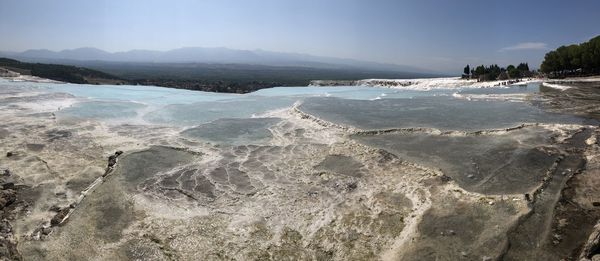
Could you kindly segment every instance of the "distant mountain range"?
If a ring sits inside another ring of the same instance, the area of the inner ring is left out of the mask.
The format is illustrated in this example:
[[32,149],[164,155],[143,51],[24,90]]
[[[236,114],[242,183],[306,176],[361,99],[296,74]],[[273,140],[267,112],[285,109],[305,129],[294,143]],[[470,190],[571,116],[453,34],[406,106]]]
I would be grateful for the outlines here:
[[258,50],[240,50],[224,48],[187,47],[167,51],[135,50],[113,53],[95,48],[81,48],[65,50],[59,52],[43,49],[29,50],[22,52],[0,52],[0,56],[31,62],[48,62],[68,64],[79,64],[84,61],[120,62],[135,63],[201,63],[224,64],[241,64],[275,66],[282,66],[305,67],[327,69],[341,69],[364,70],[397,72],[427,74],[440,74],[433,71],[410,66],[382,63],[362,61],[357,60],[317,56],[305,54],[277,52]]

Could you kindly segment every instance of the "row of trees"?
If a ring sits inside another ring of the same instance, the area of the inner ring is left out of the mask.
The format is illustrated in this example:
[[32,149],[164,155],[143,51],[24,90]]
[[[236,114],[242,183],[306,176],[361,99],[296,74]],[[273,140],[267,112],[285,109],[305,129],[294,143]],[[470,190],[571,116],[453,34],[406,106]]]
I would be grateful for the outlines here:
[[93,79],[96,81],[104,81],[114,83],[120,82],[121,83],[125,83],[126,81],[112,75],[99,71],[86,68],[67,65],[34,63],[28,63],[6,58],[0,58],[0,67],[5,67],[10,70],[17,71],[23,74],[31,75],[54,80],[72,83],[82,84],[89,83],[88,79]]
[[584,43],[566,46],[562,46],[557,49],[546,54],[543,62],[540,67],[541,71],[552,77],[578,76],[587,75],[600,74],[600,35]]
[[496,64],[487,66],[482,65],[472,68],[468,65],[464,68],[463,73],[463,78],[476,79],[480,81],[506,80],[511,79],[518,79],[524,77],[529,77],[533,76],[534,72],[530,71],[529,67],[527,63],[520,63],[518,66],[510,65],[505,68],[497,66]]

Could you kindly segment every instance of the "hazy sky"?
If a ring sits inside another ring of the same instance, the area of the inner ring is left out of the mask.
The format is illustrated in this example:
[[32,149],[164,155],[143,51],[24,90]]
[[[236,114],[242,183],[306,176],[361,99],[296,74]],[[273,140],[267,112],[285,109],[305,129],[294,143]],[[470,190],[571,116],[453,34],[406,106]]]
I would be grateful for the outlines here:
[[0,51],[22,51],[28,49],[43,49],[58,50],[82,47],[94,47],[110,51],[124,51],[134,49],[164,50],[190,46],[211,47],[226,47],[238,49],[260,49],[404,64],[447,72],[461,71],[464,64],[497,63],[501,65],[526,61],[534,67],[539,66],[545,52],[561,45],[581,42],[600,34],[600,1],[594,0],[553,1],[499,0],[492,1],[476,0],[417,0],[411,1],[359,0],[217,0],[211,1],[57,0],[47,1],[17,0],[0,0]]

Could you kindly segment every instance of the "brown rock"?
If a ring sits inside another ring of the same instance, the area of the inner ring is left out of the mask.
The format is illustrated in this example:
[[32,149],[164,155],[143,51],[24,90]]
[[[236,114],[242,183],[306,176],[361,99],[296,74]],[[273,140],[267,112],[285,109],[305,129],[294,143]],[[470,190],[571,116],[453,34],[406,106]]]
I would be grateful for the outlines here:
[[6,207],[15,202],[16,198],[16,191],[15,191],[11,189],[0,190],[0,209],[2,209],[5,207]]
[[50,220],[51,226],[56,226],[60,224],[62,222],[69,212],[70,208],[63,208]]
[[14,189],[15,185],[13,182],[7,182],[3,184],[2,185],[2,189],[6,190],[7,189]]
[[453,179],[451,177],[444,174],[440,177],[440,178],[442,182],[448,182]]

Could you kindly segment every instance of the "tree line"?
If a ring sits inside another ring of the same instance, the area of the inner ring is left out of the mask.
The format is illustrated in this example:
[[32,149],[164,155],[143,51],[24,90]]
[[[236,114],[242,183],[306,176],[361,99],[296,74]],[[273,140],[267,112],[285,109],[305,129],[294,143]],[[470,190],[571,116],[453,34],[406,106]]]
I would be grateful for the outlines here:
[[104,81],[114,83],[126,83],[126,81],[112,75],[99,71],[86,68],[66,65],[34,63],[28,63],[6,58],[0,58],[0,67],[3,67],[9,70],[16,71],[22,74],[29,75],[60,81],[72,83],[82,84],[100,82]]
[[491,65],[487,66],[482,65],[472,68],[468,65],[464,66],[462,77],[466,79],[476,79],[479,81],[489,81],[500,80],[519,79],[525,77],[529,77],[534,76],[535,72],[530,71],[529,67],[527,63],[521,63],[515,67],[514,65],[510,65],[505,68],[504,67],[500,67],[496,64]]
[[580,44],[575,44],[567,46],[562,46],[553,51],[548,52],[545,56],[544,60],[540,67],[541,71],[545,73],[550,77],[583,76],[600,74],[600,36],[596,36],[587,42]]

